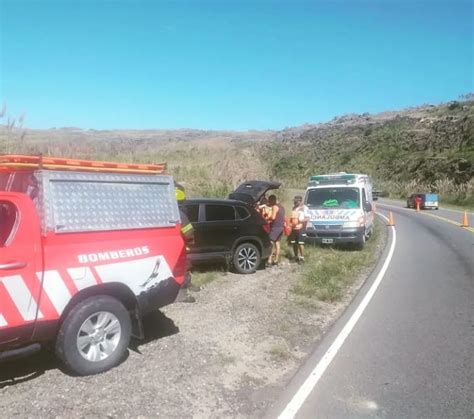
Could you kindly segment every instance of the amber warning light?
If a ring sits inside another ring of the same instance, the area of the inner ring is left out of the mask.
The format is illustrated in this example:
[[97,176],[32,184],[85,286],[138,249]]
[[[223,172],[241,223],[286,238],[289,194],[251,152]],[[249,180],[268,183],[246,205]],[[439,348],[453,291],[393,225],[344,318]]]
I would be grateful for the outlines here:
[[52,170],[93,171],[97,172],[122,173],[149,174],[163,174],[166,170],[166,164],[133,164],[101,161],[85,160],[55,157],[34,156],[22,155],[0,155],[0,170],[15,171],[13,170],[30,169],[37,170],[41,169]]

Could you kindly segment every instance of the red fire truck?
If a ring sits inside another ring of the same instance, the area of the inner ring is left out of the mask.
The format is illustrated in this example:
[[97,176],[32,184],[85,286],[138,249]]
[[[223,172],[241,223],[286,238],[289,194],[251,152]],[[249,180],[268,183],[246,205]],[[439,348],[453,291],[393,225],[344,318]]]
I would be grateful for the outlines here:
[[164,174],[165,165],[140,165],[30,156],[0,155],[0,360],[27,353],[44,344],[54,347],[56,355],[73,374],[86,375],[103,372],[118,364],[126,352],[131,336],[143,337],[142,316],[174,301],[185,276],[186,262],[185,246],[180,231],[180,219],[172,178]]

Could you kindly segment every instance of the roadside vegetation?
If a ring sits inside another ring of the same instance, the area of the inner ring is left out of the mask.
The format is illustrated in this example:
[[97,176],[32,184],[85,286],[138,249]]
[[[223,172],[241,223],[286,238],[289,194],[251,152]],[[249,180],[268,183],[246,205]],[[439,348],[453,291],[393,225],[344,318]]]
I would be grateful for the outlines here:
[[219,276],[224,274],[224,270],[211,270],[207,271],[202,269],[200,270],[193,270],[192,275],[192,283],[197,286],[202,286],[206,284],[210,283],[216,280]]
[[[281,263],[284,270],[290,270],[297,275],[298,280],[292,291],[298,296],[305,297],[299,303],[317,310],[317,300],[330,303],[340,301],[346,293],[347,288],[353,285],[363,271],[375,265],[378,255],[378,251],[383,244],[385,224],[376,217],[374,233],[367,243],[363,250],[356,250],[354,246],[322,246],[307,244],[305,248],[305,263],[301,265],[294,264],[292,249],[286,237],[282,238],[282,256]],[[224,267],[211,267],[208,271],[205,266],[192,271],[192,284],[201,286],[211,283],[226,274]]]
[[381,245],[382,236],[381,229],[385,227],[381,221],[377,219],[373,236],[367,242],[363,250],[357,251],[352,247],[347,246],[341,247],[326,247],[307,245],[305,263],[301,271],[300,280],[294,288],[294,292],[298,295],[316,298],[321,301],[333,302],[338,301],[344,296],[347,288],[351,286],[363,270],[375,264],[377,253],[377,247]]
[[365,114],[341,116],[327,123],[290,128],[280,131],[258,131],[238,132],[183,130],[117,130],[103,131],[62,128],[46,130],[29,130],[24,128],[24,118],[11,118],[5,108],[0,112],[0,153],[29,153],[91,159],[136,162],[168,162],[168,172],[184,185],[191,196],[224,197],[245,179],[269,179],[282,181],[285,188],[300,188],[309,176],[318,173],[342,171],[355,171],[371,174],[377,188],[384,196],[404,199],[413,192],[439,192],[442,203],[474,207],[474,101],[470,99],[436,106],[430,105],[374,115]]
[[348,115],[337,118],[326,124],[311,125],[287,129],[280,133],[278,140],[261,144],[260,155],[265,156],[271,176],[284,179],[287,186],[294,187],[312,174],[339,171],[355,171],[370,174],[374,180],[376,188],[386,196],[402,199],[415,192],[438,192],[441,196],[441,202],[474,207],[474,101],[452,102],[438,106],[427,106],[378,115]]

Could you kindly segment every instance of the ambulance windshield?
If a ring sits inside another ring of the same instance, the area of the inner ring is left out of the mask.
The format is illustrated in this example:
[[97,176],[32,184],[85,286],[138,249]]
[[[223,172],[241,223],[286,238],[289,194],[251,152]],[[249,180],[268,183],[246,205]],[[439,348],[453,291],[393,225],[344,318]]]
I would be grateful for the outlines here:
[[316,209],[355,209],[360,208],[360,191],[356,188],[337,188],[322,188],[310,189],[307,194],[305,203],[309,208]]

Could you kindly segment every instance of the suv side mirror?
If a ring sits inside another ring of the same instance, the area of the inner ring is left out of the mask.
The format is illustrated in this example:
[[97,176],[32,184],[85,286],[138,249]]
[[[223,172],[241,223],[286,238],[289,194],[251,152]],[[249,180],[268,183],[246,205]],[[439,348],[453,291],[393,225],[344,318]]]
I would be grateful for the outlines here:
[[372,206],[370,202],[367,202],[364,204],[364,208],[365,212],[371,212],[372,210]]

